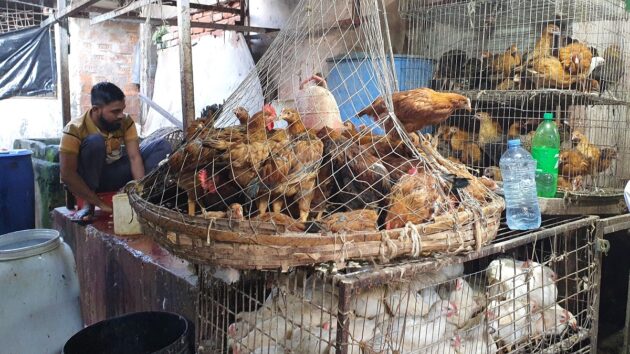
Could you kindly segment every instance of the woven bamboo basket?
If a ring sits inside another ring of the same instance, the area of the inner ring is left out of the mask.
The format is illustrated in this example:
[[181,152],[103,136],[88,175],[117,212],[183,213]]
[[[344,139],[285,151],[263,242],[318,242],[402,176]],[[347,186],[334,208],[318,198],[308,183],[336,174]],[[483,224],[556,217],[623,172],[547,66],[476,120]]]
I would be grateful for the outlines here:
[[[429,222],[417,225],[409,224],[400,229],[347,233],[289,233],[282,225],[250,220],[205,219],[180,213],[150,202],[142,198],[143,183],[136,183],[128,188],[130,203],[139,216],[145,232],[153,237],[158,243],[177,256],[197,264],[220,266],[244,270],[249,269],[269,270],[276,269],[286,270],[292,267],[327,262],[343,263],[350,260],[373,260],[385,263],[396,258],[428,256],[439,254],[459,254],[479,249],[494,239],[499,229],[501,213],[504,209],[504,200],[488,190],[487,201],[479,208],[469,209],[439,216]],[[451,172],[470,177],[474,184],[482,183],[463,167],[444,158],[426,142],[422,146],[425,158],[444,172]],[[142,181],[147,185],[152,183],[150,175]]]

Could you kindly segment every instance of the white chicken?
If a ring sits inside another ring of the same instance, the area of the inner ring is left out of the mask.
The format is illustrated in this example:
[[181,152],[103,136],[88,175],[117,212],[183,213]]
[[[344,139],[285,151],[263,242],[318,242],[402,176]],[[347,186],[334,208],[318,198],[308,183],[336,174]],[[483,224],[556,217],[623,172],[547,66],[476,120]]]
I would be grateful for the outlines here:
[[[296,329],[292,334],[290,346],[293,353],[301,354],[322,353],[334,353],[337,333],[337,322],[330,323],[326,322],[321,326],[317,327],[312,327],[306,330]],[[349,354],[361,354],[361,347],[366,343],[372,340],[375,335],[380,335],[375,322],[371,320],[359,317],[351,316],[349,320],[348,337],[348,344],[347,348]]]
[[321,353],[319,354],[329,353],[334,346],[336,335],[336,330],[327,322],[326,322],[320,326],[312,327],[305,329],[296,329],[292,334],[290,344],[289,346],[293,353],[300,354],[312,354]]
[[448,279],[452,279],[463,276],[464,272],[464,267],[463,263],[457,263],[453,264],[447,265],[443,267],[438,271],[441,273]]
[[424,272],[419,274],[413,279],[411,281],[409,285],[410,290],[419,291],[426,288],[435,286],[437,284],[442,283],[448,280],[447,276],[442,272]]
[[[545,336],[550,335],[560,335],[570,328],[575,332],[578,328],[578,324],[576,319],[573,314],[556,303],[555,305],[535,314],[534,323],[534,328],[533,332],[537,335],[541,335]],[[533,309],[537,312],[537,307]]]
[[509,348],[526,340],[532,331],[532,322],[530,314],[530,309],[529,305],[518,300],[510,299],[511,300],[498,301],[494,300],[489,303],[486,313],[489,327],[494,331],[493,335],[497,340],[501,341],[503,345]]
[[555,303],[557,299],[557,286],[555,285],[556,275],[550,268],[533,261],[521,261],[503,258],[492,261],[486,270],[489,286],[489,291],[490,297],[504,300],[511,299],[518,299],[521,301],[528,301],[541,307],[547,307]]
[[456,354],[496,354],[498,351],[497,345],[489,334],[485,333],[485,335],[480,336],[476,337],[455,335],[452,345],[454,347]]
[[385,312],[385,304],[384,300],[386,296],[386,291],[384,287],[377,287],[364,292],[357,296],[351,304],[351,308],[357,316],[368,318],[373,318]]
[[425,317],[398,317],[384,323],[380,323],[378,327],[381,334],[375,337],[370,343],[372,350],[376,352],[390,353],[395,352],[401,353],[416,352],[427,349],[432,350],[429,347],[452,335],[457,328],[447,320],[456,313],[456,308],[446,300],[441,300],[435,303]]
[[232,354],[237,354],[250,353],[260,348],[269,348],[277,345],[286,346],[294,328],[283,318],[279,316],[275,316],[265,321],[256,324],[252,330],[241,338],[232,337],[228,328],[228,344],[232,349]]
[[[435,301],[439,300],[439,297],[436,292],[433,296],[429,291],[425,293],[427,297],[427,301],[425,301],[425,297],[420,293],[415,292],[408,289],[394,289],[390,288],[385,299],[385,302],[390,312],[394,317],[407,316],[413,317],[426,315]],[[437,295],[437,299],[431,298]]]
[[454,282],[454,289],[448,294],[448,301],[455,305],[458,313],[451,317],[451,321],[459,328],[463,327],[467,321],[471,319],[473,315],[481,309],[481,307],[477,300],[480,296],[468,283],[464,278],[457,278]]
[[557,299],[558,291],[556,284],[557,275],[550,268],[541,264],[530,260],[522,263],[521,268],[527,279],[527,285],[516,289],[515,297],[528,297],[531,303],[543,308],[549,307],[556,303]]
[[422,297],[424,303],[429,305],[429,309],[437,302],[441,300],[441,298],[435,287],[429,287],[419,291],[419,293]]

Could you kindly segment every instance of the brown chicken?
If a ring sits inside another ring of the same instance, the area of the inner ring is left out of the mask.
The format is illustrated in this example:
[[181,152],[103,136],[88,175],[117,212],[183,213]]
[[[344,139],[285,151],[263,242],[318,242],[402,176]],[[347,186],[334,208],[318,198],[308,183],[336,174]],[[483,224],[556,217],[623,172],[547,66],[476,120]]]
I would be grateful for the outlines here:
[[574,145],[576,150],[583,154],[590,166],[597,164],[600,159],[601,152],[599,148],[589,142],[588,138],[581,132],[577,130],[574,130],[571,136],[571,139]]
[[530,61],[541,58],[548,57],[552,56],[552,51],[554,40],[554,36],[560,35],[560,28],[553,24],[548,24],[544,28],[541,36],[536,43],[534,49],[528,57],[528,61]]
[[333,201],[347,210],[374,209],[380,208],[381,201],[384,201],[391,188],[391,181],[389,177],[389,172],[382,160],[387,156],[398,156],[391,153],[380,158],[374,155],[374,148],[359,145],[343,138],[335,141],[337,147],[335,151],[331,153],[332,175],[334,179]]
[[378,231],[378,215],[375,210],[363,209],[347,212],[339,212],[328,216],[321,220],[320,226],[323,230],[334,233],[345,232]]
[[341,141],[346,141],[352,138],[345,138],[345,133],[328,127],[324,127],[317,133],[317,137],[322,141],[324,148],[324,154],[322,158],[322,162],[317,177],[317,183],[313,194],[313,198],[311,202],[311,211],[315,213],[315,219],[319,220],[327,209],[328,205],[328,199],[331,196],[334,179],[332,176],[332,165],[331,156],[338,151],[338,147],[337,143]]
[[495,181],[502,181],[502,174],[500,168],[497,166],[489,166],[484,169],[483,176],[487,177]]
[[579,151],[572,149],[570,150],[561,150],[559,157],[559,173],[563,176],[570,178],[576,176],[582,176],[586,175],[590,173],[590,163],[586,157]]
[[409,221],[413,224],[421,224],[431,219],[436,211],[436,203],[441,199],[438,189],[441,188],[436,178],[429,174],[422,171],[411,170],[409,174],[402,176],[398,182],[393,187],[389,199],[389,206],[385,221],[386,229],[389,230],[404,227]]
[[583,181],[584,177],[582,176],[576,176],[570,179],[567,178],[563,176],[558,176],[558,185],[557,183],[558,190],[563,191],[578,191],[582,189],[583,185]]
[[461,152],[465,150],[470,141],[469,133],[454,126],[449,129],[450,142],[451,152]]
[[519,52],[518,48],[516,44],[512,44],[505,52],[497,56],[492,58],[492,66],[493,72],[501,75],[505,78],[509,77],[512,70],[516,67],[521,64],[521,56]]
[[262,215],[257,215],[249,220],[270,223],[278,228],[284,228],[285,231],[292,232],[306,232],[306,227],[303,223],[298,220],[292,218],[292,217],[282,213],[271,212],[267,212]]
[[218,152],[213,165],[218,167],[223,166],[230,169],[231,178],[241,187],[250,198],[255,198],[259,186],[258,173],[262,164],[270,154],[270,145],[267,139],[267,132],[272,126],[277,117],[274,108],[267,104],[262,110],[250,117],[244,129],[223,129],[218,133],[207,137],[203,144]]
[[559,49],[558,55],[564,69],[571,74],[588,74],[590,68],[593,55],[590,49],[582,43],[572,43]]
[[482,151],[479,144],[470,142],[466,144],[461,154],[461,161],[466,164],[472,166],[479,166],[481,163],[482,155]]
[[603,172],[607,171],[612,165],[613,161],[615,161],[618,157],[616,148],[605,147],[600,150],[600,157],[598,161],[592,164],[591,169],[591,173],[594,175]]
[[542,57],[534,60],[532,64],[532,68],[527,70],[527,76],[537,88],[546,88],[569,89],[575,84],[580,84],[584,85],[586,81],[586,76],[582,73],[576,75],[572,75],[566,72],[560,60],[554,57]]
[[206,219],[217,219],[240,220],[244,220],[244,213],[242,205],[237,203],[232,203],[227,210],[223,211],[208,211],[203,208],[201,209],[203,217]]
[[474,117],[480,121],[479,131],[478,136],[478,141],[481,146],[491,143],[496,143],[502,141],[502,136],[503,130],[500,124],[491,117],[489,113],[483,112],[478,112]]
[[521,122],[517,121],[513,123],[509,126],[509,128],[507,134],[508,139],[516,139],[520,137],[521,133]]
[[[464,96],[453,93],[443,93],[437,92],[428,88],[419,88],[406,91],[396,92],[392,95],[392,99],[394,108],[394,113],[407,132],[413,132],[421,129],[427,126],[439,124],[451,116],[454,111],[461,109],[472,110],[470,99]],[[378,97],[371,105],[356,113],[358,117],[367,115],[377,120],[388,112],[385,102],[382,97]],[[393,127],[392,120],[386,120],[385,127],[387,132],[391,132]]]
[[301,221],[306,221],[310,212],[310,207],[319,169],[323,155],[323,143],[314,135],[308,132],[301,119],[297,109],[283,109],[280,118],[288,122],[288,134],[290,139],[284,147],[274,150],[261,167],[260,174],[262,185],[259,192],[258,209],[260,215],[265,215],[270,201],[274,212],[279,214],[286,203],[286,198],[293,197],[297,200]]

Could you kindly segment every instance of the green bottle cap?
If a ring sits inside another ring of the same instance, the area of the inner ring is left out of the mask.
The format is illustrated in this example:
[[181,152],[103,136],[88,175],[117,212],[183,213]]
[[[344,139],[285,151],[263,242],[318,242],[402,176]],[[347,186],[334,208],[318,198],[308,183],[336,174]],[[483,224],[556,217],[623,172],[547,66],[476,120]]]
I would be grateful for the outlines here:
[[544,113],[544,117],[543,115],[544,120],[553,120],[553,113]]

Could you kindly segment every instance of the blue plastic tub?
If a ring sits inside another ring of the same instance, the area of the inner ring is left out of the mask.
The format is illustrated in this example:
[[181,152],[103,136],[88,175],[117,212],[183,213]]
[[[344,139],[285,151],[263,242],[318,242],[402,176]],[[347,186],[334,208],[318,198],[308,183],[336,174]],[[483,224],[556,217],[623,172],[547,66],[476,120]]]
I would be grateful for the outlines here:
[[[380,95],[371,60],[361,53],[354,53],[348,56],[327,59],[329,66],[329,73],[326,78],[329,87],[339,106],[341,118],[345,121],[350,119],[356,126],[372,124],[372,120],[367,116],[355,117],[356,113],[368,105]],[[419,57],[400,55],[394,55],[394,62],[400,91],[422,87],[428,87],[432,75],[434,60]],[[376,127],[373,132],[383,134],[382,129]]]
[[31,158],[31,150],[10,150],[8,151],[0,151],[0,234],[27,229],[33,229],[35,225],[34,192],[34,175]]

